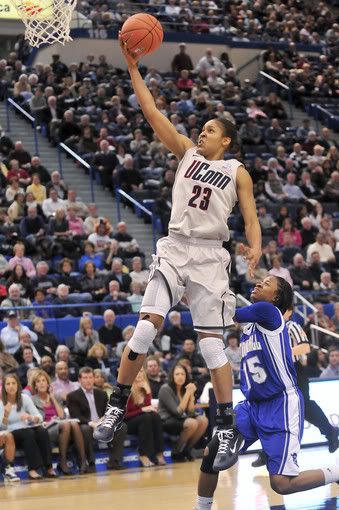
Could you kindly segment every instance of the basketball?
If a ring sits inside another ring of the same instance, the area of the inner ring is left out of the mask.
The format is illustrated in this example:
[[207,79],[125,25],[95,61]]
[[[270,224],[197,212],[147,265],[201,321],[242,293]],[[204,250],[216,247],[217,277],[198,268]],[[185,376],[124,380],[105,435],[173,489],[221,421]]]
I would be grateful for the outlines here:
[[159,48],[163,39],[163,30],[161,24],[154,16],[143,13],[138,13],[128,18],[121,28],[121,35],[122,41],[127,43],[127,48],[138,56],[142,56],[153,52]]

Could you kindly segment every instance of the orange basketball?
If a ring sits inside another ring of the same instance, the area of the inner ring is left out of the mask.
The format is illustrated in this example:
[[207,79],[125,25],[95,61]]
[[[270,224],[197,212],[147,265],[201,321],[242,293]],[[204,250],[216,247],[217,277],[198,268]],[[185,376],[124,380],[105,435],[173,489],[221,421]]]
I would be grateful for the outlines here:
[[136,55],[141,56],[152,53],[160,47],[163,39],[163,30],[159,21],[151,15],[143,13],[137,13],[126,20],[121,29],[121,37],[124,42],[126,42],[129,50],[136,53]]

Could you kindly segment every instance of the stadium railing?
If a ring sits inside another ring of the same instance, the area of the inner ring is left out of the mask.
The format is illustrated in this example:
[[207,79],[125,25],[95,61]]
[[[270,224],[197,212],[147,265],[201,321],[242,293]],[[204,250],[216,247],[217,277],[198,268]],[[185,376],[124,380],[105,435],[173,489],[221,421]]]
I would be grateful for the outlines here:
[[93,168],[87,162],[71,149],[63,143],[58,144],[58,154],[59,170],[62,177],[63,173],[62,151],[64,151],[73,158],[84,167],[85,167],[88,172],[89,176],[90,189],[91,201],[95,203],[95,195],[93,181],[95,177],[93,172]]
[[127,200],[131,204],[133,205],[135,209],[140,211],[150,218],[152,227],[152,239],[154,254],[156,250],[157,235],[156,237],[156,215],[149,210],[128,194],[120,188],[116,188],[115,193],[117,210],[117,214],[118,222],[120,222],[122,218],[121,205],[122,202]]
[[288,99],[289,111],[289,115],[290,121],[294,119],[293,109],[293,105],[292,94],[291,89],[286,85],[280,81],[263,71],[260,71],[260,75],[271,82],[274,83],[276,89],[277,86],[287,91]]
[[25,117],[29,121],[31,122],[33,130],[34,136],[35,151],[35,155],[39,156],[39,147],[38,140],[36,123],[36,119],[31,115],[27,112],[11,98],[7,98],[6,105],[6,114],[7,128],[7,132],[11,132],[10,109],[12,108]]
[[312,346],[316,345],[319,349],[318,333],[323,333],[327,335],[328,336],[330,336],[338,341],[339,341],[339,334],[333,332],[327,329],[321,327],[317,325],[312,325],[310,326],[311,336],[311,342]]

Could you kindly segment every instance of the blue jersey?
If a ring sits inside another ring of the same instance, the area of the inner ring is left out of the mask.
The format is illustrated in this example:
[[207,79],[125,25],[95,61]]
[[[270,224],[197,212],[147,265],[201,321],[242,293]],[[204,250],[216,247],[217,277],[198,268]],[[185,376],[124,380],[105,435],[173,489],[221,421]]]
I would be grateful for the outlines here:
[[240,387],[247,400],[258,401],[272,399],[285,392],[295,391],[296,385],[296,374],[293,361],[290,339],[285,323],[279,310],[272,303],[261,302],[237,310],[235,316],[236,322],[248,322],[243,332],[240,343],[242,357],[241,364]]

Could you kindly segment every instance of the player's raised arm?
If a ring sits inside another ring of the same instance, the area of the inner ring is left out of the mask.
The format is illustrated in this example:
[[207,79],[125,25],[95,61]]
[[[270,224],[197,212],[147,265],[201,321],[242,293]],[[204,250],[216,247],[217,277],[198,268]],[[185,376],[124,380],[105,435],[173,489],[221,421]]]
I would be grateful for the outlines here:
[[253,192],[253,183],[251,178],[246,169],[242,166],[239,166],[237,173],[237,190],[240,208],[245,224],[245,232],[246,238],[249,244],[249,247],[243,246],[242,250],[244,256],[249,263],[249,267],[250,275],[253,276],[253,272],[258,263],[262,253],[262,241],[261,230],[257,215],[255,202]]
[[120,44],[123,54],[128,65],[128,69],[131,79],[134,91],[137,97],[140,106],[146,119],[149,123],[157,136],[169,150],[175,154],[180,161],[187,149],[194,146],[194,143],[187,137],[178,133],[172,123],[156,107],[153,97],[142,78],[138,69],[138,64],[137,59],[127,48],[126,42],[125,44],[119,35]]

